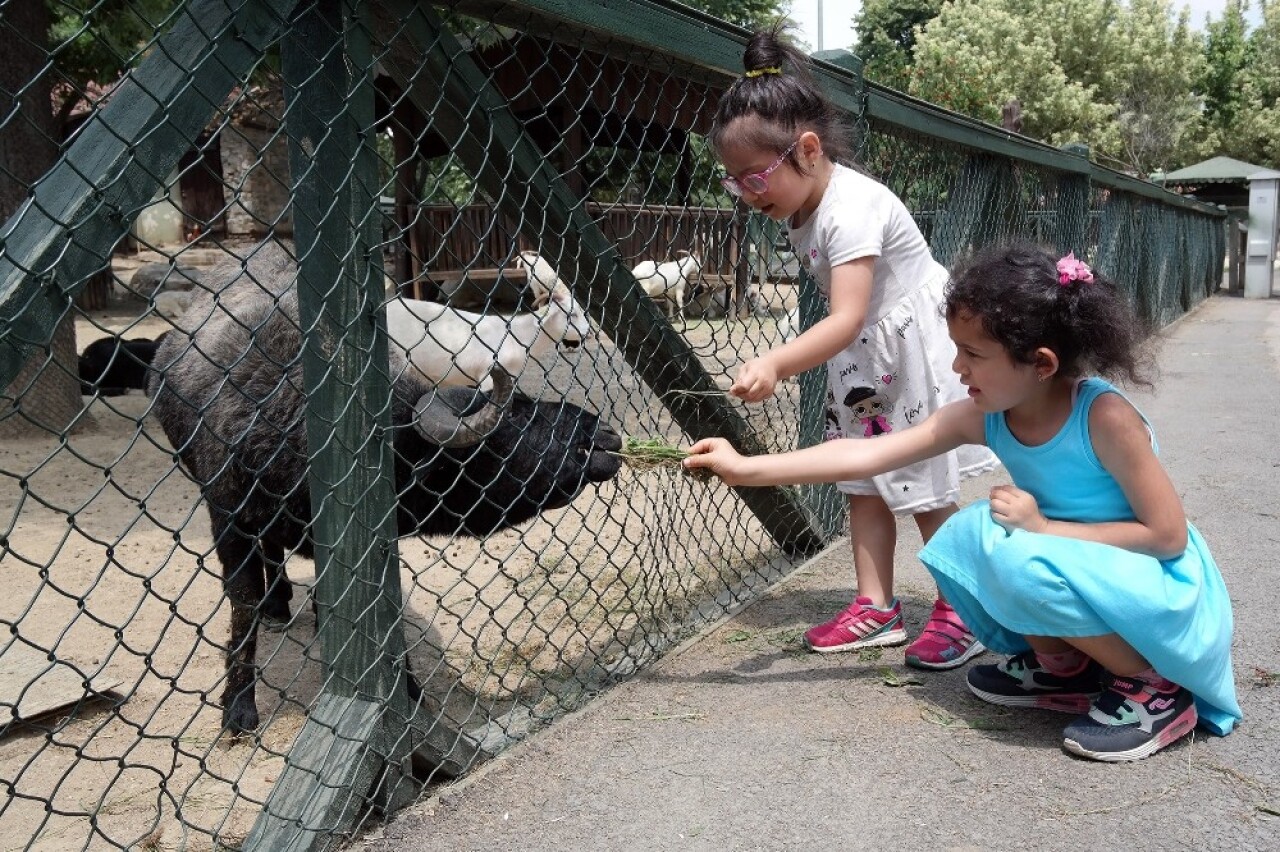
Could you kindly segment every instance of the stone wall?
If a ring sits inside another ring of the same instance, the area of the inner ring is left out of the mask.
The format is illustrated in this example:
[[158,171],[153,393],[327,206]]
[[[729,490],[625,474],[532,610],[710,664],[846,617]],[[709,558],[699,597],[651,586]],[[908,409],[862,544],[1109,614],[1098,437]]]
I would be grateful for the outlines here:
[[289,185],[290,179],[287,141],[279,127],[284,111],[283,97],[278,83],[268,88],[256,87],[240,100],[233,112],[231,124],[223,128],[220,137],[223,177],[231,203],[227,210],[226,223],[228,236],[261,236],[270,231],[288,236],[293,230]]

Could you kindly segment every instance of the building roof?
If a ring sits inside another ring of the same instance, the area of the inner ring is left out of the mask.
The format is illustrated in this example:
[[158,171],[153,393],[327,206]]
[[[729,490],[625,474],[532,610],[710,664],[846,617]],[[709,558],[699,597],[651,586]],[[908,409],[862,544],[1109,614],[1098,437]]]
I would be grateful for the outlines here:
[[1267,171],[1266,167],[1249,163],[1225,156],[1219,156],[1167,173],[1162,177],[1161,182],[1165,184],[1247,183],[1249,177],[1259,172]]

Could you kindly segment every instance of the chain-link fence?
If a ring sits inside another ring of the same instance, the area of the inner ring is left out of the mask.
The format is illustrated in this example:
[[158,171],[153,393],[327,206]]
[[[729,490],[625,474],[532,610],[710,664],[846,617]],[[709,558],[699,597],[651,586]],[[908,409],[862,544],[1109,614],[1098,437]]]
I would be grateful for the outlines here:
[[[452,5],[273,0],[59,4],[12,0],[0,7],[6,52],[0,59],[0,221],[0,386],[0,567],[3,571],[0,760],[0,847],[32,849],[329,848],[433,782],[457,776],[651,661],[701,625],[746,602],[841,531],[842,511],[830,488],[731,489],[681,473],[660,450],[709,434],[724,434],[750,452],[814,442],[820,428],[820,370],[788,384],[766,405],[742,407],[724,393],[738,365],[812,322],[817,302],[776,226],[730,204],[703,140],[719,94],[738,72],[744,32],[669,2],[462,2]],[[818,64],[818,78],[858,131],[863,164],[905,198],[942,262],[1010,234],[1031,237],[1096,260],[1158,324],[1176,317],[1218,287],[1224,251],[1222,214],[1106,169],[863,83],[848,55]]]

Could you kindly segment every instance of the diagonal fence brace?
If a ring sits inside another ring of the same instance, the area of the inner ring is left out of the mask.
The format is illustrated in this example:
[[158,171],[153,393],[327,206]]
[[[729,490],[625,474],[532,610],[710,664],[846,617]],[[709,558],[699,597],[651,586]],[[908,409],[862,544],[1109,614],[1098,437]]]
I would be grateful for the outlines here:
[[[380,59],[385,70],[446,138],[459,140],[454,152],[502,211],[519,223],[523,233],[558,257],[562,275],[602,329],[612,338],[628,363],[664,403],[679,426],[692,436],[723,435],[745,453],[760,453],[764,449],[743,418],[726,401],[684,340],[671,328],[625,266],[615,248],[583,210],[582,201],[565,186],[510,110],[507,102],[431,8],[403,0],[388,0],[371,8],[376,37],[387,49]],[[745,488],[736,490],[778,544],[789,554],[812,554],[826,545],[821,528],[795,490],[780,488]],[[538,221],[524,213],[531,208],[543,211]]]
[[51,170],[37,183],[31,196],[0,230],[0,388],[9,385],[33,350],[49,342],[60,317],[91,275],[103,268],[140,211],[152,200],[226,98],[247,77],[279,33],[296,0],[248,0],[230,5],[223,0],[193,0],[135,70],[126,76],[109,102],[94,114]]

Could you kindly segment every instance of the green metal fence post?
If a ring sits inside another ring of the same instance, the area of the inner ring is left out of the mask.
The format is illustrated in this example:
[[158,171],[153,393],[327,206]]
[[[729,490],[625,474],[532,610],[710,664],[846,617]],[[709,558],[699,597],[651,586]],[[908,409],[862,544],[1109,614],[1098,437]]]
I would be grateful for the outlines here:
[[[1058,176],[1057,223],[1056,248],[1059,256],[1072,252],[1083,258],[1087,256],[1086,245],[1087,219],[1090,208],[1091,182],[1088,172],[1060,172]],[[1063,146],[1063,151],[1079,156],[1086,162],[1089,158],[1089,147],[1081,143],[1069,143]]]
[[930,246],[935,257],[942,265],[950,267],[958,258],[981,246],[991,238],[993,229],[991,225],[1000,214],[998,198],[1009,166],[1004,159],[979,152],[969,157],[952,182],[945,210],[941,214]]
[[318,0],[289,27],[282,49],[299,274],[299,314],[305,336],[303,357],[316,571],[317,631],[326,667],[323,689],[246,844],[248,848],[301,850],[327,847],[331,836],[346,832],[369,801],[386,812],[404,805],[415,791],[410,776],[411,745],[404,725],[410,714],[406,685],[390,429],[387,339],[379,319],[384,288],[379,236],[372,52],[357,0]]
[[[798,447],[815,446],[823,441],[828,394],[828,381],[825,365],[802,372],[797,378],[800,386],[800,417]],[[801,493],[806,495],[811,509],[828,535],[834,536],[845,527],[847,518],[847,501],[843,499],[835,485],[829,483],[804,487]],[[798,331],[809,327],[823,318],[824,308],[814,279],[801,267],[799,271],[798,320]]]
[[[797,377],[800,387],[800,423],[799,446],[813,446],[823,441],[828,392],[828,383],[825,366],[820,366],[803,373]],[[818,51],[812,57],[833,64],[849,72],[853,76],[847,88],[852,101],[865,106],[851,115],[852,144],[856,152],[864,149],[866,141],[864,65],[860,58],[846,49]],[[834,484],[807,486],[802,492],[808,497],[810,506],[828,535],[836,535],[847,523],[847,500],[842,497]],[[801,266],[798,281],[799,329],[807,328],[824,317],[824,307],[815,281]]]

